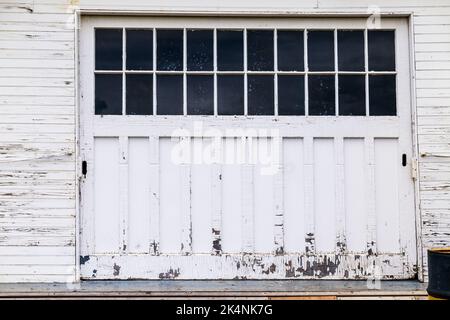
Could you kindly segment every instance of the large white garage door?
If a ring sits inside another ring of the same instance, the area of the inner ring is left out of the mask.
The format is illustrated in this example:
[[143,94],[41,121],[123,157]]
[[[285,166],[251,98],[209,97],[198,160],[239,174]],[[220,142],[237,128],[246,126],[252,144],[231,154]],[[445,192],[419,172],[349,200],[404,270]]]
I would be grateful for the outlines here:
[[382,19],[381,29],[368,30],[364,19],[237,18],[87,17],[82,19],[80,50],[81,115],[80,120],[81,154],[83,173],[81,180],[81,276],[86,279],[258,279],[311,278],[354,279],[376,277],[395,279],[415,277],[416,262],[414,186],[411,174],[412,150],[408,26],[404,19]]

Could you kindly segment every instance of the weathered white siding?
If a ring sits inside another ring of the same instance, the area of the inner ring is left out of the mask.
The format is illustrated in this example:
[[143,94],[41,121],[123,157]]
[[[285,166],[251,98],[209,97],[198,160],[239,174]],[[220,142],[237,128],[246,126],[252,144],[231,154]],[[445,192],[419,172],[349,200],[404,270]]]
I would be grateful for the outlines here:
[[0,282],[17,281],[65,281],[71,277],[75,263],[76,215],[76,123],[75,30],[73,26],[74,9],[98,11],[142,11],[237,12],[322,13],[363,13],[376,11],[375,5],[384,13],[413,13],[413,30],[415,65],[415,102],[417,106],[417,125],[419,148],[419,185],[420,219],[418,226],[424,253],[427,247],[450,245],[450,2],[446,0],[282,0],[278,1],[206,0],[113,1],[109,0],[0,0]]
[[41,6],[38,1],[2,1],[0,3],[0,281],[67,281],[73,274],[75,258],[75,134],[74,31],[65,25],[70,16],[62,4],[66,1],[41,1],[49,4]]

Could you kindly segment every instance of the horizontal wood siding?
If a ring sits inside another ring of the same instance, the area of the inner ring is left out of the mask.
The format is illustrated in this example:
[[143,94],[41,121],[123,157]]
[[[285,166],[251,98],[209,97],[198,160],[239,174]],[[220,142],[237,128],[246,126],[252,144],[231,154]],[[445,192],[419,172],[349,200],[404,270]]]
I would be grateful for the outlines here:
[[[11,1],[0,2],[0,196],[0,282],[65,282],[75,280],[75,224],[76,220],[75,181],[75,53],[74,30],[67,22],[73,13],[67,13],[66,1]],[[46,2],[46,6],[37,3]]]
[[438,7],[434,15],[418,15],[415,19],[415,30],[414,37],[416,49],[416,87],[419,160],[420,187],[421,231],[423,248],[424,275],[427,279],[427,248],[449,246],[450,242],[450,109],[450,14],[448,10],[448,2],[442,12]]
[[75,157],[76,108],[75,103],[75,35],[73,27],[73,10],[77,8],[96,11],[141,11],[238,12],[321,13],[363,13],[376,11],[376,6],[384,13],[414,13],[414,46],[418,144],[420,221],[418,225],[423,248],[423,259],[426,273],[426,248],[450,245],[450,4],[448,0],[310,0],[252,1],[230,0],[160,0],[156,1],[64,0],[8,0],[0,2],[0,281],[64,281],[72,275],[75,262],[76,180]]

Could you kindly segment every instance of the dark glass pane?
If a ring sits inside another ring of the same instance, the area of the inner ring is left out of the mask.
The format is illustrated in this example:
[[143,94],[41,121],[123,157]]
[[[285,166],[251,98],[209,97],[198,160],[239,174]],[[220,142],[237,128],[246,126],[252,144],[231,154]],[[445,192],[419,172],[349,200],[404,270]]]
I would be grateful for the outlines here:
[[283,71],[304,71],[304,46],[303,31],[278,31],[277,34],[278,70]]
[[370,75],[369,78],[369,114],[377,116],[396,116],[396,75]]
[[244,77],[241,75],[218,75],[217,79],[218,95],[218,115],[244,115]]
[[153,112],[153,76],[150,74],[128,74],[126,77],[126,115],[151,115]]
[[187,69],[193,71],[213,71],[213,30],[187,30]]
[[248,30],[247,33],[247,44],[248,66],[248,70],[255,71],[273,71],[274,67],[274,54],[273,31],[271,30]]
[[122,115],[122,74],[96,74],[95,77],[95,114],[100,115]]
[[310,75],[308,80],[309,102],[309,115],[335,115],[335,79],[334,75]]
[[344,71],[365,71],[364,60],[364,31],[338,31],[338,66],[339,70]]
[[334,71],[334,31],[308,31],[308,66],[310,71]]
[[339,115],[365,115],[365,75],[339,75]]
[[304,76],[278,75],[278,115],[305,115],[304,102]]
[[243,70],[243,31],[227,30],[217,30],[217,66],[219,71],[239,71]]
[[126,64],[128,70],[151,70],[153,67],[153,34],[152,30],[127,30],[126,37]]
[[187,115],[214,115],[214,77],[210,75],[187,75]]
[[183,115],[183,75],[157,75],[157,115]]
[[163,30],[157,29],[157,69],[166,71],[181,70],[183,69],[183,30]]
[[122,29],[95,29],[95,66],[96,70],[122,70]]
[[248,75],[248,115],[274,115],[274,77],[271,75]]
[[395,71],[395,35],[394,31],[368,31],[368,49],[369,71]]

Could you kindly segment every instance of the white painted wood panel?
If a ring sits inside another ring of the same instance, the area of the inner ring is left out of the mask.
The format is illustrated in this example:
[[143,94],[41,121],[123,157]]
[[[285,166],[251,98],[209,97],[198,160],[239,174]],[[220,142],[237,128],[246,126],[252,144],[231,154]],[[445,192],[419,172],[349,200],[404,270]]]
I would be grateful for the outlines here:
[[283,177],[284,181],[283,185],[284,205],[284,249],[286,253],[304,252],[305,248],[305,236],[306,232],[305,223],[305,200],[304,196],[305,188],[305,183],[303,155],[303,139],[288,138],[283,140]]
[[120,247],[120,239],[121,239],[119,226],[120,216],[119,200],[120,196],[119,171],[119,140],[116,138],[95,138],[94,143],[95,174],[94,183],[94,227],[95,249],[95,253],[117,253]]
[[[205,164],[202,156],[198,162],[193,161],[191,168],[191,182],[190,180],[192,219],[192,253],[210,253],[212,248],[212,221],[213,215],[212,200],[212,189],[213,173],[212,164]],[[211,144],[211,139],[205,138],[194,138],[191,140],[192,144],[192,156],[194,159],[195,155],[203,155],[203,148],[208,148]]]
[[151,136],[149,139],[149,182],[148,180],[150,194],[149,211],[149,219],[150,223],[149,238],[148,236],[150,254],[158,254],[160,245],[160,167],[159,163],[160,157],[160,150],[159,137]]
[[181,249],[182,215],[182,207],[181,198],[182,194],[181,177],[181,165],[172,162],[172,152],[173,148],[177,142],[173,141],[169,138],[162,138],[159,143],[160,147],[160,213],[159,217],[160,225],[160,249],[161,253],[179,253]]
[[364,140],[360,138],[358,139],[344,139],[344,183],[345,205],[345,228],[346,242],[348,250],[352,252],[364,252],[366,249],[366,238],[365,231],[367,227],[368,220],[367,216],[368,214],[367,195],[368,191],[367,182],[367,164],[365,160],[365,151]]
[[[87,270],[102,266],[96,274],[96,279],[124,279],[135,278],[164,279],[287,279],[317,279],[322,278],[335,279],[367,277],[367,273],[359,269],[366,268],[374,262],[359,254],[351,254],[342,256],[336,256],[332,254],[312,256],[305,256],[292,254],[275,256],[261,255],[250,255],[229,255],[225,256],[209,255],[167,255],[155,256],[123,255],[115,256],[112,263],[110,256],[94,256],[81,267]],[[376,263],[383,271],[383,275],[392,279],[405,277],[403,268],[397,267],[402,264],[402,258],[398,255],[381,254],[374,258]],[[114,274],[113,263],[121,267],[119,274]],[[409,277],[415,276],[413,270],[407,270]]]
[[335,248],[335,236],[336,232],[335,219],[336,203],[335,186],[336,174],[334,148],[334,143],[333,139],[314,139],[314,190],[314,212],[316,248],[317,252],[333,252]]
[[126,226],[128,235],[126,240],[127,246],[127,251],[131,253],[149,253],[150,223],[149,215],[150,211],[150,201],[151,197],[150,190],[150,166],[148,165],[149,159],[149,150],[148,139],[144,138],[128,138],[129,145],[128,150],[129,159],[128,168],[128,222]]
[[126,4],[118,3],[112,4],[105,0],[97,0],[93,1],[81,0],[80,6],[87,9],[132,10],[166,10],[179,11],[183,10],[192,11],[216,11],[218,8],[226,12],[247,11],[256,11],[303,12],[319,12],[323,11],[328,12],[365,12],[369,6],[375,5],[380,7],[387,11],[397,10],[403,12],[411,9],[423,14],[430,13],[438,14],[449,13],[446,10],[449,6],[445,0],[431,1],[425,3],[419,0],[415,0],[406,4],[400,1],[377,0],[373,1],[369,0],[362,1],[348,0],[344,1],[328,0],[309,0],[300,2],[293,0],[283,0],[276,4],[268,0],[260,1],[256,4],[249,2],[242,2],[237,0],[229,1],[216,0],[212,1],[201,0],[193,1],[187,4],[185,1],[179,0],[164,1],[160,0],[150,4],[135,0]]
[[[238,227],[242,224],[242,216],[243,210],[242,200],[244,196],[242,189],[242,171],[241,167],[237,162],[238,157],[239,141],[241,139],[235,138],[224,138],[224,163],[222,166],[222,249],[224,253],[238,253],[242,251],[243,247],[243,235],[242,228]],[[236,223],[239,223],[237,228]]]
[[255,159],[259,159],[258,163],[253,167],[254,207],[253,213],[254,247],[254,252],[259,253],[271,253],[274,246],[274,224],[275,220],[274,209],[274,200],[273,196],[274,192],[273,174],[267,174],[264,169],[265,165],[260,163],[270,154],[269,152],[270,144],[270,139],[259,138],[253,140],[253,145],[258,155]]
[[399,248],[399,198],[398,171],[400,160],[398,153],[398,141],[393,139],[375,139],[374,146],[375,161],[374,165],[375,169],[375,203],[377,222],[376,220],[377,232],[377,248],[379,252],[398,252]]

